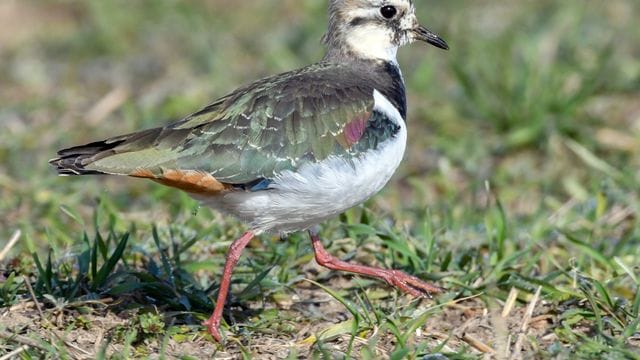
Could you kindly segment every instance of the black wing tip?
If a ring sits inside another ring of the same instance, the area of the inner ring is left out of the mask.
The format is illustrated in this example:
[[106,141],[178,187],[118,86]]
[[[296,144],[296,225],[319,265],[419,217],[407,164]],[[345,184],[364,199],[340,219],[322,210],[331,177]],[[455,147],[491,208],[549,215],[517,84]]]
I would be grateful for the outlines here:
[[49,164],[54,167],[57,172],[59,176],[67,176],[90,175],[104,175],[104,173],[95,170],[85,169],[81,162],[81,159],[79,155],[77,156],[71,155],[69,156],[60,157],[49,160]]
[[90,169],[86,169],[85,166],[90,163],[92,158],[104,151],[111,149],[119,143],[114,144],[104,141],[91,143],[86,145],[78,146],[60,150],[57,153],[58,157],[49,160],[49,164],[55,168],[59,175],[64,176],[89,175],[103,175],[106,173]]
[[49,163],[56,169],[59,174],[64,176],[75,175],[107,175],[107,173],[91,169],[86,169],[87,166],[96,161],[112,155],[116,153],[118,147],[126,143],[142,141],[144,142],[153,143],[162,132],[162,128],[156,128],[138,132],[89,143],[84,145],[76,146],[60,150],[57,153],[58,157],[50,160]]

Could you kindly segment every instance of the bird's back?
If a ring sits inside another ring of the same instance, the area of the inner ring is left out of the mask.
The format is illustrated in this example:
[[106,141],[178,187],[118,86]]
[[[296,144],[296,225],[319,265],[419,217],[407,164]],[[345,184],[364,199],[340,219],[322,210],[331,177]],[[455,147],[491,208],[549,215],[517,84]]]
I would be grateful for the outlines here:
[[[384,62],[342,63],[321,62],[301,69],[261,80],[237,90],[195,113],[165,127],[146,130],[59,151],[59,158],[51,161],[61,175],[108,174],[147,178],[163,184],[181,189],[262,229],[297,230],[300,225],[333,215],[365,200],[383,186],[397,166],[404,150],[404,140],[389,153],[393,159],[377,161],[389,141],[405,131],[406,102],[402,78],[396,65]],[[305,200],[310,204],[317,203],[317,210],[306,207],[307,217],[290,222],[298,225],[275,227],[277,221],[306,210],[294,205]],[[377,169],[375,179],[363,175],[367,169]],[[264,207],[257,206],[261,201],[266,202]],[[300,196],[292,198],[289,192]],[[277,193],[285,197],[271,196]]]

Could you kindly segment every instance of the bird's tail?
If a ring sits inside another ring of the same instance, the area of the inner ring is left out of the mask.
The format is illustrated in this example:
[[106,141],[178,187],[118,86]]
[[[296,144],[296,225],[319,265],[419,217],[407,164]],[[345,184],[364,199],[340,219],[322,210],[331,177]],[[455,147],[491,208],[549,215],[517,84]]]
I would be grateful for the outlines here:
[[61,150],[57,152],[58,157],[50,160],[49,163],[57,169],[58,174],[63,176],[84,175],[102,175],[107,173],[99,171],[85,168],[85,166],[95,161],[97,157],[102,158],[114,153],[114,149],[125,141],[125,138],[114,138]]
[[173,149],[190,134],[190,129],[154,128],[91,143],[58,151],[58,157],[49,161],[56,169],[60,175],[98,175],[102,174],[117,175],[130,175],[140,170],[158,169],[169,160],[174,160],[176,156]]

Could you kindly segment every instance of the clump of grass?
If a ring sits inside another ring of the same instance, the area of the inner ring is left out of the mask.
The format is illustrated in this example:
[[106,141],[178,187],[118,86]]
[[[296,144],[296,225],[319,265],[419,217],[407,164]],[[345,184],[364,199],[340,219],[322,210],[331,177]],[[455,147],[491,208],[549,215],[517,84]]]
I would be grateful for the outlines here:
[[[194,245],[195,240],[182,244],[173,243],[173,253],[171,257],[163,246],[157,228],[153,227],[152,234],[159,261],[151,257],[141,256],[131,252],[130,244],[131,232],[119,234],[112,228],[108,231],[109,236],[103,237],[98,230],[91,239],[85,232],[82,239],[82,248],[79,253],[60,259],[53,258],[51,251],[43,264],[38,255],[34,253],[34,261],[38,270],[38,274],[34,289],[38,296],[44,295],[71,300],[95,299],[109,296],[134,295],[164,306],[168,310],[192,311],[209,309],[212,305],[207,295],[207,290],[202,288],[192,275],[186,271],[181,264],[181,254]],[[137,264],[140,259],[143,265]]]
[[11,272],[7,278],[3,280],[1,285],[0,283],[0,307],[8,307],[15,304],[18,300],[18,292],[23,286],[21,278],[17,277],[16,272]]

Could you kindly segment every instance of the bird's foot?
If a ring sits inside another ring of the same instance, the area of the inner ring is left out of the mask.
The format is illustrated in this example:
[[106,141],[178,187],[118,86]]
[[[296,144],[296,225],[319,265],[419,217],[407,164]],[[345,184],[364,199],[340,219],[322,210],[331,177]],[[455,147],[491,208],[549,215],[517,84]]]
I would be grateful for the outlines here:
[[437,286],[427,283],[416,277],[397,270],[392,270],[378,269],[380,272],[381,278],[385,280],[388,284],[416,297],[423,297],[432,298],[432,294],[437,294],[443,292],[443,289]]
[[427,283],[416,277],[397,270],[384,269],[348,263],[332,256],[328,253],[322,244],[320,239],[314,231],[309,232],[311,238],[316,260],[320,265],[334,270],[350,272],[384,280],[390,285],[416,297],[426,297],[431,298],[432,294],[441,293],[443,290],[437,286]]
[[221,343],[222,337],[219,329],[220,327],[220,318],[216,318],[215,316],[211,316],[210,318],[202,323],[203,326],[206,326],[209,333],[218,343]]

